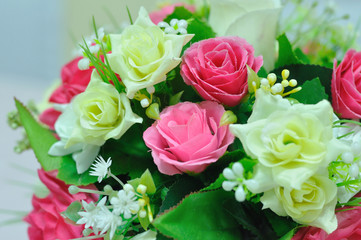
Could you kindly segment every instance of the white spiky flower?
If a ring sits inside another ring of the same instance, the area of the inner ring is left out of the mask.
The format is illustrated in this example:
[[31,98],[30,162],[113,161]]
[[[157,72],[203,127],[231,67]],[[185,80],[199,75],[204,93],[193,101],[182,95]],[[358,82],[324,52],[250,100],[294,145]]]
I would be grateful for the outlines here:
[[107,176],[109,167],[111,166],[112,162],[111,158],[108,158],[106,162],[103,158],[104,157],[98,156],[95,161],[95,163],[93,163],[91,169],[93,170],[88,173],[92,176],[96,176],[98,177],[98,181],[99,183]]
[[85,224],[85,229],[92,227],[93,228],[95,233],[98,233],[98,216],[104,207],[107,199],[106,197],[105,197],[100,200],[98,204],[96,205],[92,202],[88,203],[83,200],[82,203],[83,207],[85,211],[78,212],[78,214],[82,217],[75,223],[78,224]]
[[113,207],[113,212],[116,214],[123,214],[124,218],[128,219],[132,217],[132,214],[136,214],[139,210],[140,207],[137,201],[137,198],[134,192],[135,191],[130,191],[120,190],[115,197],[112,197],[110,201]]

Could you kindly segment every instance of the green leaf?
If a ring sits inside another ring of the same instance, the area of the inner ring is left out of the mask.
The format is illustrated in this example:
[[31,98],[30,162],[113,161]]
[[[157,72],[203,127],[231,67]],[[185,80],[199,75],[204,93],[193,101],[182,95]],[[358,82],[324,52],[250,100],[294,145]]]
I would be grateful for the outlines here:
[[279,45],[279,54],[278,59],[275,65],[276,68],[281,67],[287,65],[300,63],[300,61],[297,57],[293,50],[292,51],[292,46],[287,37],[284,33],[277,38]]
[[244,229],[249,231],[255,236],[251,239],[276,239],[276,235],[264,214],[264,210],[262,210],[262,204],[255,204],[247,201],[241,203],[236,201],[232,199],[224,203],[223,205],[227,212],[231,214]]
[[297,229],[297,227],[291,230],[282,237],[278,240],[291,240],[295,234]]
[[59,168],[62,157],[55,157],[48,155],[48,151],[53,144],[58,141],[50,130],[45,128],[38,123],[31,114],[21,102],[16,99],[15,98],[15,102],[20,118],[30,142],[30,144],[34,152],[36,157],[44,170],[47,171],[54,170]]
[[176,207],[160,215],[154,220],[153,225],[164,235],[180,240],[205,240],[237,240],[241,239],[241,234],[239,226],[233,217],[222,207],[225,200],[234,198],[234,194],[220,190],[191,194],[187,197]]
[[324,99],[328,100],[328,96],[325,92],[325,88],[321,85],[319,78],[318,77],[312,80],[308,81],[306,81],[302,86],[302,90],[293,94],[290,95],[290,97],[295,99],[299,101],[300,103],[309,104],[315,104],[319,102]]
[[281,73],[283,69],[287,69],[291,72],[290,73],[289,79],[296,79],[298,83],[299,86],[302,86],[307,80],[311,80],[316,78],[318,77],[321,83],[325,88],[325,92],[329,97],[329,101],[331,101],[331,82],[333,70],[332,68],[328,68],[316,65],[298,64],[292,64],[294,65],[289,65],[278,68],[272,71],[273,72],[278,76],[281,76]]
[[265,215],[272,226],[278,237],[284,236],[285,235],[297,226],[298,224],[294,222],[291,218],[283,217],[279,216],[273,212],[269,210],[266,210],[264,211]]
[[294,52],[297,57],[301,62],[306,64],[310,64],[310,60],[308,59],[307,54],[306,56],[300,48],[296,48],[294,51]]
[[67,155],[62,158],[61,164],[59,169],[58,172],[57,178],[63,180],[66,184],[80,186],[85,186],[93,183],[97,181],[97,177],[89,175],[89,169],[85,172],[81,174],[77,174],[76,164],[75,162],[70,155]]
[[160,208],[159,213],[162,213],[167,210],[174,206],[176,206],[184,197],[192,192],[197,191],[202,187],[202,183],[197,180],[197,179],[187,176],[183,176],[182,178],[177,181],[170,187]]
[[67,218],[74,222],[76,222],[82,217],[77,213],[82,209],[82,205],[79,201],[75,201],[71,203],[63,213]]

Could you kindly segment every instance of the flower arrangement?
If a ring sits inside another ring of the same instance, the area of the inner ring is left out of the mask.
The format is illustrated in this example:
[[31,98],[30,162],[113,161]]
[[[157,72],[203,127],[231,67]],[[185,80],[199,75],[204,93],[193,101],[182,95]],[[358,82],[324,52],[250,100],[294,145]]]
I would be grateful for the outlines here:
[[200,7],[190,4],[175,4],[150,14],[141,7],[137,19],[119,32],[107,33],[93,21],[95,35],[81,43],[82,54],[64,66],[61,73],[62,81],[48,98],[49,108],[38,112],[16,100],[17,113],[10,116],[10,122],[25,129],[28,142],[42,167],[38,172],[40,179],[50,191],[46,198],[33,197],[34,210],[24,219],[30,224],[29,239],[131,239],[135,240],[172,239],[353,239],[360,237],[360,225],[358,217],[361,199],[358,193],[361,189],[361,53],[349,48],[340,61],[332,54],[313,65],[310,47],[299,48],[283,33],[277,37],[276,27],[282,6],[279,0],[259,0],[253,3],[233,0],[223,1],[212,0]]

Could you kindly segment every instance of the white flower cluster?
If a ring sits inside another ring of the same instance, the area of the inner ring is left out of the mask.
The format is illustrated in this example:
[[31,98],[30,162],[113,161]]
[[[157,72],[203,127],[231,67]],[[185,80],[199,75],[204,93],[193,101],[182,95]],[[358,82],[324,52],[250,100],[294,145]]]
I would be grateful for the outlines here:
[[160,28],[164,28],[164,32],[168,34],[179,34],[183,35],[187,34],[187,31],[188,23],[186,20],[182,19],[180,20],[176,19],[172,19],[169,24],[163,21],[158,23],[158,25]]
[[233,164],[232,168],[226,168],[223,170],[223,174],[227,181],[224,181],[222,184],[223,189],[227,191],[235,190],[235,196],[237,201],[242,202],[246,199],[246,194],[244,186],[245,181],[246,181],[244,177],[244,169],[241,163],[237,162]]
[[77,213],[82,217],[75,223],[80,224],[85,224],[85,229],[92,228],[96,235],[101,235],[108,232],[111,240],[117,228],[130,222],[134,220],[140,208],[136,194],[133,187],[127,183],[123,190],[118,191],[113,197],[110,197],[110,205],[106,205],[107,201],[107,197],[102,198],[96,206],[94,202],[86,203],[84,200],[82,203],[84,210]]

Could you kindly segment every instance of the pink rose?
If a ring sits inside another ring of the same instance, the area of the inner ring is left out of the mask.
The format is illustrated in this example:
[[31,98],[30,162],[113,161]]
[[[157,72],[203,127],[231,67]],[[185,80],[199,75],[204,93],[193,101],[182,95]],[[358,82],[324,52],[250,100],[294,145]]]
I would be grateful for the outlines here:
[[[361,239],[361,207],[353,207],[356,209],[350,210],[337,212],[336,215],[338,222],[338,227],[335,231],[328,235],[325,231],[319,228],[313,227],[305,227],[300,229],[291,240],[356,240]],[[360,193],[354,197],[360,197],[361,195]]]
[[229,37],[220,37],[204,40],[191,45],[185,52],[183,56],[183,61],[181,65],[181,74],[186,84],[193,86],[202,97],[206,100],[210,100],[230,106],[234,106],[238,104],[248,92],[247,76],[248,77],[246,64],[256,72],[260,69],[263,63],[262,56],[254,58],[254,48],[243,39],[235,36]]
[[174,4],[168,5],[157,11],[154,11],[149,14],[149,16],[151,20],[154,24],[157,24],[165,19],[168,15],[172,14],[175,8],[175,7],[182,6],[183,6],[191,12],[195,12],[195,6],[182,3],[178,3]]
[[333,75],[331,84],[332,98],[332,105],[336,113],[340,114],[341,118],[361,118],[361,52],[357,52],[354,50],[348,50],[344,58],[337,68],[337,62],[335,59],[334,66]]
[[39,198],[34,195],[32,199],[32,202],[34,209],[23,219],[30,224],[28,230],[29,240],[43,240],[56,239],[65,240],[82,237],[82,231],[84,230],[84,226],[79,226],[68,224],[61,215],[61,212],[65,211],[72,202],[78,200],[85,200],[86,202],[97,201],[95,195],[80,193],[74,195],[68,194],[68,185],[56,178],[57,171],[46,172],[43,170],[39,170],[38,172],[40,180],[46,185],[50,192],[48,196],[44,198]]
[[201,173],[210,164],[217,161],[225,152],[229,144],[233,143],[234,137],[230,132],[227,126],[219,127],[220,119],[225,111],[222,105],[210,101],[206,101],[199,104],[188,102],[180,103],[176,105],[165,108],[160,114],[160,120],[158,120],[144,132],[143,137],[145,143],[152,151],[152,155],[155,163],[158,167],[159,171],[168,175],[180,174],[184,172],[189,173]]
[[[91,74],[94,68],[93,66],[86,70],[80,70],[78,67],[78,63],[83,57],[78,57],[73,60],[67,64],[62,68],[61,75],[62,83],[51,95],[48,102],[60,104],[65,104],[71,102],[72,98],[85,90],[90,80]],[[42,113],[39,117],[40,121],[47,125],[53,130],[55,122],[61,113],[53,108],[49,108]]]

